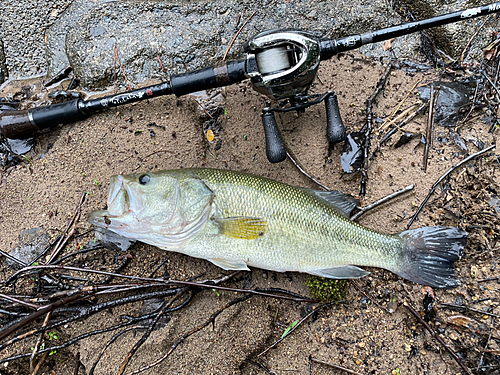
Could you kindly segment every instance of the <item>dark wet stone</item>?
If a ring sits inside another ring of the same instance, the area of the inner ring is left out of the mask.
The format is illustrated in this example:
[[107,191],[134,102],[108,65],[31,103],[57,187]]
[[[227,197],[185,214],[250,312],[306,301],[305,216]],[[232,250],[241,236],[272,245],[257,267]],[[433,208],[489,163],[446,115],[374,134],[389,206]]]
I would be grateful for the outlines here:
[[[436,111],[435,122],[442,126],[449,127],[453,127],[458,121],[464,117],[465,113],[459,111],[469,103],[472,96],[471,93],[470,88],[457,82],[436,82],[432,84],[435,87],[440,86],[439,96],[436,105]],[[429,100],[430,96],[430,86],[429,85],[418,88],[421,100]]]
[[[253,10],[259,11],[243,29],[230,51],[228,59],[235,59],[243,57],[244,43],[262,31],[278,28],[295,28],[313,32],[319,37],[339,37],[362,33],[401,23],[401,19],[385,1],[368,2],[360,0],[354,0],[347,6],[340,0],[314,2],[303,0],[289,2],[273,2],[265,0],[257,5],[252,1],[225,1],[217,0],[210,2],[183,1],[176,3],[149,1],[123,1],[100,4],[91,9],[70,27],[66,40],[66,50],[75,75],[80,78],[82,87],[95,89],[113,85],[114,64],[113,56],[116,43],[119,58],[129,81],[136,84],[148,79],[166,79],[158,60],[159,56],[168,74],[182,73],[215,64],[222,59],[227,48],[237,31],[236,20],[241,14],[240,27]],[[398,56],[417,57],[419,40],[418,34],[397,39],[391,44]],[[362,47],[361,52],[370,55],[391,57],[391,51],[383,51],[382,43]],[[121,83],[124,76],[118,71],[118,77]],[[63,17],[69,17],[68,10]],[[59,24],[60,33],[64,29]]]
[[137,241],[126,238],[106,229],[95,227],[95,236],[98,241],[105,247],[111,250],[119,251],[118,250],[124,251],[128,250],[129,247]]
[[2,40],[0,40],[0,85],[6,81],[8,77],[8,73],[6,65],[5,55],[4,52],[4,48]]
[[[30,264],[46,249],[49,244],[49,237],[47,232],[41,228],[33,228],[21,232],[19,236],[19,244],[9,252],[9,255],[18,259],[24,264]],[[7,264],[12,267],[17,268],[22,268],[22,265],[7,258]]]

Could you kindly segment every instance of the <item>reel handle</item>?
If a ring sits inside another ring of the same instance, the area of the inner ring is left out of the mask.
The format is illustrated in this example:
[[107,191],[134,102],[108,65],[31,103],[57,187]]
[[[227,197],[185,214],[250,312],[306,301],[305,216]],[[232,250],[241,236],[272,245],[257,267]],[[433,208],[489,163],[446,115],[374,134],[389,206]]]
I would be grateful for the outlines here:
[[286,159],[287,154],[285,146],[281,138],[280,132],[276,122],[275,116],[273,112],[267,112],[264,110],[262,115],[261,115],[265,133],[266,145],[266,153],[268,160],[272,163],[277,163],[281,162]]
[[337,96],[333,94],[325,98],[325,104],[327,119],[327,138],[330,143],[334,144],[342,141],[346,139],[346,132],[345,127],[342,120],[339,109]]

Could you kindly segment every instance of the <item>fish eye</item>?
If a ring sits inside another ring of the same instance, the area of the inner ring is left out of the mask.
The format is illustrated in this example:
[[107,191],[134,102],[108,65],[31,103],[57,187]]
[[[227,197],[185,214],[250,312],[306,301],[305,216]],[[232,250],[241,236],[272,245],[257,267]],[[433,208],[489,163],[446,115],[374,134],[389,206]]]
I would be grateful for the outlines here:
[[141,185],[146,185],[151,179],[150,175],[146,174],[144,174],[140,176],[138,180]]

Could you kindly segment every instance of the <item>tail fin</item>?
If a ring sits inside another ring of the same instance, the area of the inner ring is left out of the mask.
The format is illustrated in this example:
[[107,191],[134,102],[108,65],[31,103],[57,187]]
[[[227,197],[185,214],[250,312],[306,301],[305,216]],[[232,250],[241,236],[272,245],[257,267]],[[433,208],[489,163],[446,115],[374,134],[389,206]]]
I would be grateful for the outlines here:
[[411,281],[421,284],[439,288],[450,288],[460,285],[460,281],[455,277],[453,263],[460,259],[464,248],[467,243],[467,232],[453,227],[424,227],[399,233],[406,251],[402,258],[403,262],[400,268],[392,271],[400,276]]

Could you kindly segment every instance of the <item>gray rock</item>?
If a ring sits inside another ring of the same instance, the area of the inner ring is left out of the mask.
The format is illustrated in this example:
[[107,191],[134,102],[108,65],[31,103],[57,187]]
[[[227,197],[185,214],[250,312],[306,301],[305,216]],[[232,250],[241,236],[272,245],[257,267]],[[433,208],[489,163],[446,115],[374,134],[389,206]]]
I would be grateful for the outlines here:
[[49,79],[65,68],[70,65],[66,52],[65,45],[65,41],[67,33],[82,16],[89,12],[89,10],[97,4],[100,4],[116,0],[74,0],[62,14],[58,18],[50,28],[49,27],[46,33],[47,46],[47,63],[48,69],[47,74]]
[[[467,20],[431,29],[426,31],[435,43],[437,48],[441,50],[454,59],[459,59],[467,44],[471,41],[470,47],[464,56],[464,61],[469,64],[482,59],[482,49],[490,43],[488,30],[492,31],[497,29],[497,21],[492,18],[488,21],[481,32],[476,37],[472,38],[477,29],[487,20],[487,17],[481,17],[470,20]],[[485,1],[475,0],[395,0],[395,9],[401,10],[402,15],[406,17],[408,10],[418,20],[432,17],[465,9],[477,7],[484,5]]]
[[[237,32],[236,20],[241,14],[241,24],[256,8],[257,14],[245,27],[230,50],[228,60],[242,57],[244,43],[259,32],[277,28],[295,28],[313,32],[319,37],[340,37],[364,32],[390,26],[401,22],[400,16],[384,1],[353,0],[347,5],[343,0],[320,1],[264,2],[257,4],[253,1],[225,1],[217,0],[212,2],[184,1],[173,3],[150,1],[127,1],[113,2],[97,5],[73,25],[66,38],[66,51],[75,75],[80,77],[82,87],[94,89],[112,85],[114,72],[114,48],[116,44],[120,61],[130,82],[136,84],[148,79],[165,79],[158,61],[158,55],[169,74],[181,73],[214,64],[222,59],[229,43]],[[420,39],[414,35],[397,39],[392,43],[401,57],[416,57]],[[367,47],[364,52],[377,56],[390,56],[390,52]],[[124,82],[120,67],[115,67],[120,84]]]
[[[33,228],[21,232],[19,236],[19,244],[8,253],[13,257],[19,259],[24,264],[29,264],[35,260],[47,247],[49,244],[49,237],[47,232],[41,228]],[[8,259],[7,260],[7,264],[12,267],[17,268],[22,268],[21,264]]]

